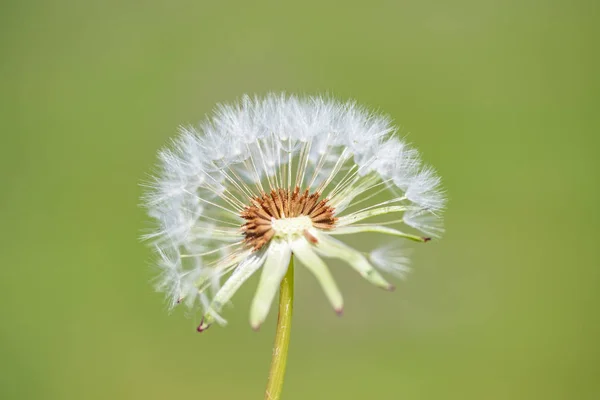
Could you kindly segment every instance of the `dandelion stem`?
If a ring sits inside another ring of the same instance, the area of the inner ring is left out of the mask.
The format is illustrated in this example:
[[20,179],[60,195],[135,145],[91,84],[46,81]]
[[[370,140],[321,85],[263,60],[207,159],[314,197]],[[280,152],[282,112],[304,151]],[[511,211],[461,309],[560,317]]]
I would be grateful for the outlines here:
[[293,311],[294,283],[294,279],[293,256],[292,255],[287,272],[280,285],[279,312],[271,364],[265,396],[265,400],[279,400],[281,395],[285,375],[290,337],[291,329],[291,323]]

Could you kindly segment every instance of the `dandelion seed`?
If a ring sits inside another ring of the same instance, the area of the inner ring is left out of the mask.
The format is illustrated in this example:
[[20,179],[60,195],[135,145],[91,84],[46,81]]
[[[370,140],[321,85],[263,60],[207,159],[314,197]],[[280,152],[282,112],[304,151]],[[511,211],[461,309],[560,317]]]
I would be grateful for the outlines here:
[[362,233],[388,236],[398,241],[405,239],[421,242],[442,235],[441,216],[445,202],[439,178],[431,167],[422,165],[418,152],[396,137],[396,129],[386,117],[374,114],[352,102],[344,103],[321,97],[298,97],[272,94],[262,98],[244,96],[238,104],[218,106],[213,116],[198,127],[184,127],[170,148],[160,153],[160,170],[145,198],[150,214],[157,222],[158,228],[146,237],[156,245],[162,274],[157,281],[157,289],[166,293],[172,308],[182,302],[191,307],[201,307],[204,316],[198,330],[203,331],[215,322],[226,323],[220,314],[241,286],[253,275],[260,272],[258,286],[250,308],[250,323],[256,330],[265,320],[292,256],[315,276],[332,308],[340,315],[343,309],[342,295],[323,258],[335,258],[343,261],[369,282],[378,287],[390,290],[394,288],[379,271],[402,275],[407,271],[408,259],[397,244],[365,253],[349,246],[337,237]]

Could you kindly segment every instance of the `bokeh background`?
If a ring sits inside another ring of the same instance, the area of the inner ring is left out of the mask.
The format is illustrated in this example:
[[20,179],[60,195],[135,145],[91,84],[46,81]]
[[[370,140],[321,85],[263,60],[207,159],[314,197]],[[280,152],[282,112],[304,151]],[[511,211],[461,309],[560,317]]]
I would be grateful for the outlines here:
[[13,0],[0,3],[0,399],[262,399],[273,337],[276,310],[258,334],[247,323],[252,284],[236,296],[227,328],[214,327],[201,336],[194,331],[200,317],[179,310],[168,316],[161,294],[152,292],[151,252],[137,238],[150,225],[139,203],[142,182],[154,164],[156,151],[174,135],[178,125],[199,122],[217,102],[233,101],[244,93],[279,91],[310,94],[327,92],[343,99],[352,98],[389,114],[443,177],[450,198],[444,239],[415,249],[413,273],[392,294],[374,289],[346,268],[334,268],[346,298],[345,316],[336,318],[311,275],[298,267],[296,312],[284,399],[600,399],[599,182],[599,2],[589,1],[375,1],[365,2],[135,1]]

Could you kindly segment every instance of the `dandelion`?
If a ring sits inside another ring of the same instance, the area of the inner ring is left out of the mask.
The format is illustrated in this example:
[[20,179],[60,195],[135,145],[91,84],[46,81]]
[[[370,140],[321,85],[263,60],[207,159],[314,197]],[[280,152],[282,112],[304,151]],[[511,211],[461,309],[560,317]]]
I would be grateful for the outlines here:
[[[167,294],[171,308],[182,302],[191,307],[200,307],[204,315],[197,331],[203,332],[214,323],[224,324],[223,309],[242,285],[257,272],[261,274],[250,309],[250,325],[257,330],[264,321],[280,288],[280,306],[276,350],[287,349],[293,292],[293,259],[314,274],[334,311],[341,315],[343,308],[342,295],[323,258],[340,259],[373,285],[388,290],[394,288],[380,272],[402,275],[408,270],[408,260],[401,241],[425,242],[442,234],[441,217],[445,202],[439,178],[431,167],[423,165],[417,151],[398,138],[395,128],[387,117],[374,114],[352,102],[345,103],[322,97],[299,97],[272,94],[262,98],[245,96],[236,105],[219,105],[213,115],[198,127],[184,127],[170,148],[160,153],[160,170],[145,198],[151,216],[157,220],[158,228],[147,236],[156,246],[161,273],[156,287]],[[353,248],[342,241],[343,236],[363,233],[387,236],[392,242],[369,252]],[[278,398],[282,383],[286,351],[275,351],[283,360],[274,358],[268,392],[270,398]]]

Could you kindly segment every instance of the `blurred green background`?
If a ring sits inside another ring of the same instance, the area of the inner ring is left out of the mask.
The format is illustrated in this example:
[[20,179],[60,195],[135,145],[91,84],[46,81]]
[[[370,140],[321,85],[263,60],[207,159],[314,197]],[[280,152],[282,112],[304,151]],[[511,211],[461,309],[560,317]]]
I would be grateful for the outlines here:
[[390,114],[443,177],[450,198],[444,239],[415,250],[413,273],[392,294],[374,289],[346,268],[334,268],[346,298],[345,316],[336,319],[313,277],[298,267],[296,312],[284,399],[600,399],[599,222],[599,3],[591,1],[487,1],[255,2],[13,0],[1,2],[0,23],[0,244],[0,399],[259,399],[263,396],[273,337],[275,311],[258,334],[248,324],[248,303],[255,285],[247,285],[226,313],[230,326],[196,334],[199,315],[167,314],[161,295],[152,291],[151,253],[137,237],[150,223],[139,205],[140,185],[155,162],[156,151],[174,135],[177,125],[198,122],[218,102],[234,100],[243,94],[283,90],[295,93],[330,93],[342,99],[351,98]]

